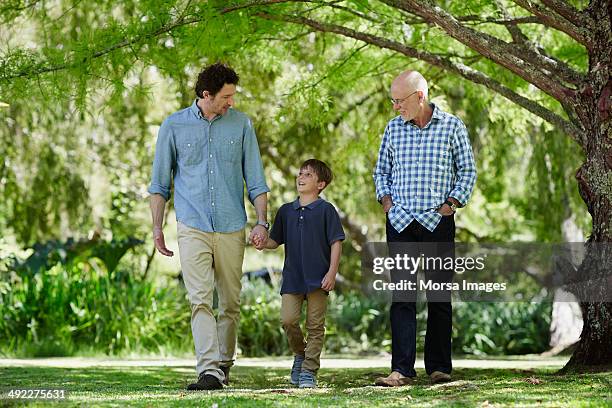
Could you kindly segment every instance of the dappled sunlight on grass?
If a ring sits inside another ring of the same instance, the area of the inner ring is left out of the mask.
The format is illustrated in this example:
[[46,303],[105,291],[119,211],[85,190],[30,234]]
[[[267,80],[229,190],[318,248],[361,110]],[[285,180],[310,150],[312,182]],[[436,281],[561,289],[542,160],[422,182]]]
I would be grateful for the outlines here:
[[[382,388],[372,386],[375,377],[388,374],[383,369],[322,369],[318,377],[319,388],[312,390],[298,389],[288,384],[289,368],[233,367],[231,374],[231,385],[223,390],[208,392],[185,392],[185,386],[196,378],[192,367],[97,367],[93,368],[3,367],[0,372],[5,388],[66,388],[69,398],[60,404],[68,406],[90,405],[103,406],[123,405],[138,406],[162,405],[169,406],[209,406],[216,403],[220,406],[357,406],[392,406],[409,404],[416,406],[465,406],[484,405],[506,406],[517,403],[523,406],[610,406],[611,373],[565,376],[557,375],[553,369],[519,370],[458,368],[453,373],[453,381],[445,384],[431,385],[424,371],[419,368],[416,383],[411,386],[396,388]],[[44,401],[35,401],[33,405],[44,405]]]

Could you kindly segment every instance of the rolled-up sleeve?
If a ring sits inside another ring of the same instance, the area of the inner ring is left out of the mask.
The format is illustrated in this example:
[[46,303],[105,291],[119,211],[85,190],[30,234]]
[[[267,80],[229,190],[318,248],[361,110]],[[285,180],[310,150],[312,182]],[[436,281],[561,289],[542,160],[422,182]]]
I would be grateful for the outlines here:
[[261,194],[266,193],[270,191],[266,183],[264,171],[257,140],[251,121],[247,119],[244,130],[243,153],[242,162],[243,172],[250,203],[254,203],[255,198]]
[[159,130],[156,145],[155,154],[152,171],[151,182],[148,191],[151,194],[161,194],[167,202],[170,199],[172,175],[176,165],[176,152],[174,136],[170,125],[166,119],[162,124]]
[[455,184],[452,191],[450,192],[449,197],[453,197],[459,201],[464,207],[471,196],[477,176],[476,166],[467,130],[464,124],[460,122],[456,129],[451,147],[456,175]]
[[391,195],[391,187],[392,160],[389,148],[389,127],[387,126],[384,133],[379,151],[378,158],[373,175],[376,191],[376,197],[379,203],[384,195]]

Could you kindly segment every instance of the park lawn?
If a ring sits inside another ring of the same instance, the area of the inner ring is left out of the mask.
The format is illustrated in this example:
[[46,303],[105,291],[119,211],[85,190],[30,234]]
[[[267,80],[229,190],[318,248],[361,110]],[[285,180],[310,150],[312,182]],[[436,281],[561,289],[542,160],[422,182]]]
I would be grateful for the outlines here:
[[[377,407],[401,406],[430,407],[463,406],[467,407],[508,406],[512,405],[529,406],[608,407],[612,405],[612,373],[561,376],[554,373],[558,368],[526,370],[460,368],[453,371],[453,383],[431,386],[423,370],[418,370],[417,385],[391,389],[371,386],[374,378],[387,373],[381,369],[322,369],[319,375],[319,388],[315,390],[299,390],[287,384],[288,369],[249,367],[234,367],[231,374],[231,386],[222,391],[204,392],[187,392],[183,388],[195,378],[191,367],[104,367],[82,368],[20,367],[0,367],[0,375],[3,394],[10,388],[65,388],[69,397],[57,404],[64,406],[133,406],[152,407],[157,406],[196,407],[273,406],[326,406]],[[27,401],[27,406],[49,406],[49,401]],[[0,400],[0,406],[20,405],[25,402]]]

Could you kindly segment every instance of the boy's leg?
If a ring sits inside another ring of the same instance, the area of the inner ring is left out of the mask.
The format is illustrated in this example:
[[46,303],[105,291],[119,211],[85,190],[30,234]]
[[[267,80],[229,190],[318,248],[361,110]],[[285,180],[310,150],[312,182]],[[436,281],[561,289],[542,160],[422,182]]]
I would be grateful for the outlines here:
[[240,299],[242,268],[245,244],[245,229],[230,233],[215,233],[213,244],[215,278],[219,301],[219,312],[217,322],[217,329],[219,342],[220,366],[225,367],[232,367],[236,356],[237,340],[237,334],[240,315]]
[[303,334],[299,324],[301,316],[301,311],[304,295],[290,294],[282,294],[281,313],[281,318],[282,326],[287,336],[289,346],[294,355],[304,356],[306,344],[305,343]]
[[223,381],[224,376],[219,367],[219,349],[216,324],[212,309],[214,280],[212,268],[213,258],[213,243],[212,233],[206,233],[187,226],[179,222],[178,227],[178,240],[181,268],[192,311],[191,324],[197,362],[196,369],[198,376],[203,373],[212,375]]
[[306,327],[308,334],[305,351],[305,359],[302,365],[302,369],[310,371],[315,374],[318,370],[320,366],[320,355],[322,351],[324,343],[325,325],[325,318],[328,296],[326,292],[320,288],[307,295],[307,310]]

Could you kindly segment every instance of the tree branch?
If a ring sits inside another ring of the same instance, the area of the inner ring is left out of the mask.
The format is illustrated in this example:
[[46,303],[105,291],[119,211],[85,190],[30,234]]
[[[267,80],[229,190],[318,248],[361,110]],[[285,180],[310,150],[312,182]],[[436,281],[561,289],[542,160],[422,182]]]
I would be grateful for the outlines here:
[[584,15],[570,4],[566,1],[562,0],[541,0],[546,6],[558,14],[563,17],[577,27],[584,27],[586,24],[586,19]]
[[[561,18],[557,13],[552,12],[541,6],[536,4],[530,0],[512,0],[518,5],[536,16],[545,24],[565,33],[578,42],[584,45],[588,48],[591,48],[592,42],[589,33],[582,27],[586,27],[586,20],[578,13],[572,16],[572,20],[568,20]],[[543,1],[545,3],[549,3],[549,7],[555,9],[555,6],[559,6],[560,1],[555,0]]]
[[553,60],[537,53],[519,44],[510,44],[488,34],[472,29],[461,24],[455,17],[439,7],[421,1],[405,0],[380,0],[386,4],[419,16],[438,25],[449,35],[465,45],[511,71],[553,97],[559,101],[566,100],[575,97],[575,91],[563,86],[559,80],[579,86],[584,82],[583,76],[573,70],[559,66]]
[[579,143],[582,143],[579,137],[580,128],[539,104],[522,96],[485,74],[465,65],[453,62],[437,55],[415,49],[384,38],[361,32],[356,31],[346,27],[324,23],[302,17],[289,16],[260,12],[255,15],[264,19],[287,22],[310,26],[318,31],[333,33],[352,38],[383,48],[398,52],[409,57],[423,61],[461,76],[472,82],[482,85],[496,92],[529,111],[561,129]]
[[470,15],[466,16],[458,16],[457,19],[458,21],[467,22],[488,23],[502,25],[509,25],[530,24],[534,24],[541,23],[537,17],[533,16],[519,17],[515,18],[507,17],[501,20],[492,18],[483,18],[477,15]]
[[[505,25],[506,30],[509,32],[512,38],[515,43],[519,43],[532,49],[534,48],[530,41],[516,24],[510,25]],[[501,12],[505,20],[510,19],[509,14],[504,6],[500,0],[495,0],[496,5]]]
[[[477,24],[489,24],[508,25],[531,24],[542,24],[541,20],[534,16],[530,16],[522,17],[498,19],[490,17],[485,17],[478,15],[456,16],[458,21]],[[433,25],[432,23],[420,18],[415,18],[411,19],[407,19],[404,21],[408,24],[422,24]]]

